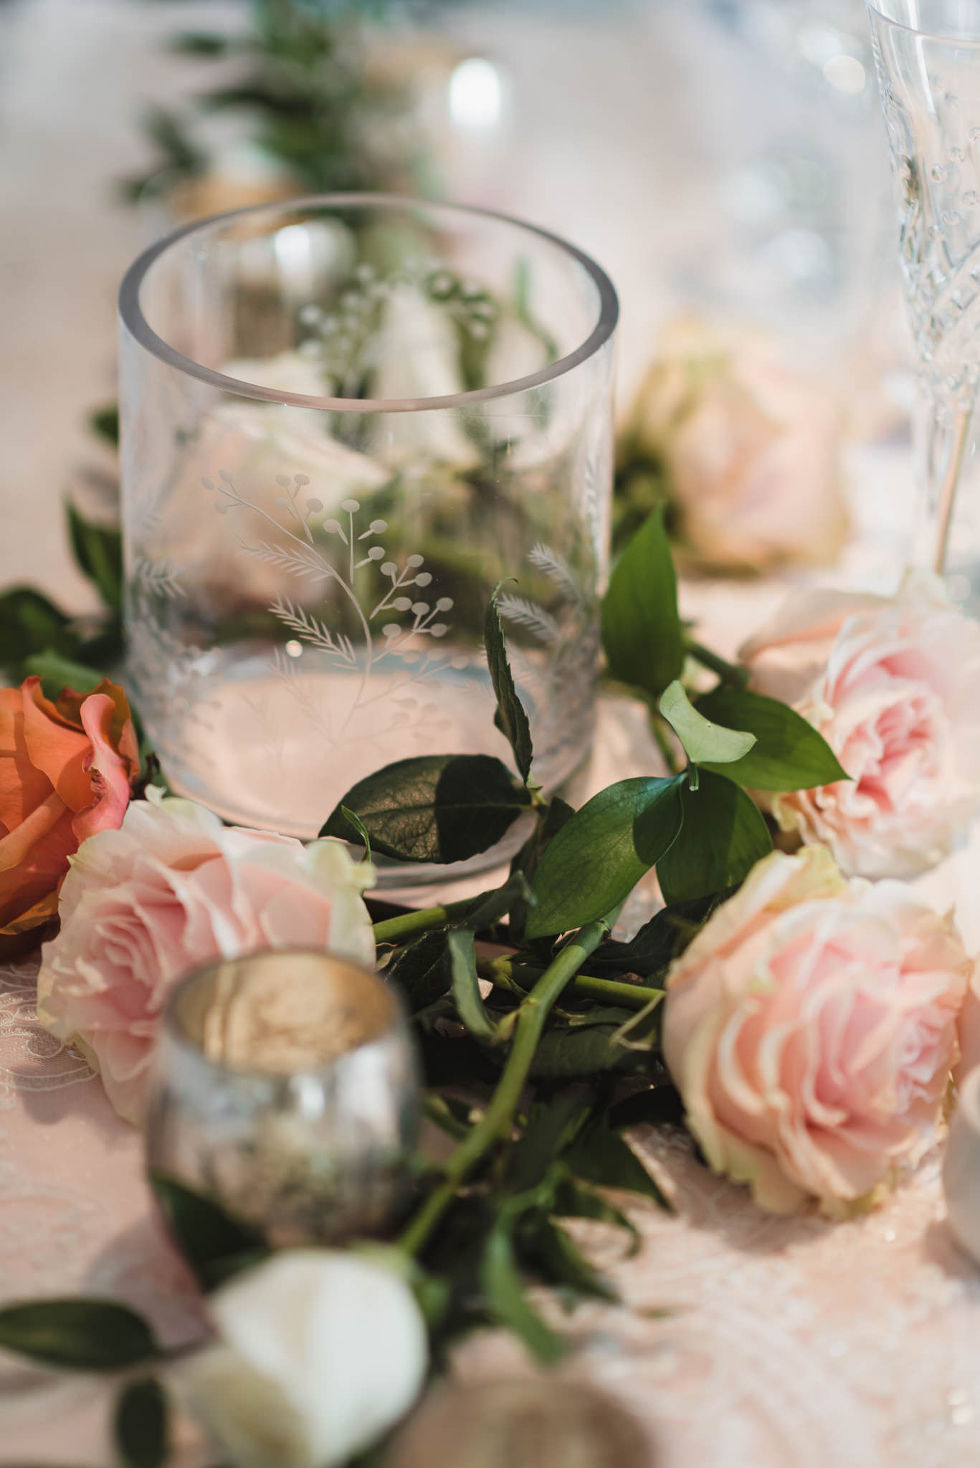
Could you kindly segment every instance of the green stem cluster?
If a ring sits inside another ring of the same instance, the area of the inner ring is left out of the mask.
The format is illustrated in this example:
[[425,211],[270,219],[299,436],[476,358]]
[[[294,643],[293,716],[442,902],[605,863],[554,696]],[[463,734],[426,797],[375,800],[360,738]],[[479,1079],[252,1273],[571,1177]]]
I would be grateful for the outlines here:
[[587,958],[608,935],[616,916],[615,912],[582,928],[572,941],[566,944],[518,1007],[512,1047],[497,1087],[482,1117],[455,1150],[445,1166],[443,1180],[426,1199],[405,1228],[400,1240],[401,1247],[409,1254],[417,1254],[425,1245],[455,1196],[457,1189],[492,1146],[510,1130],[548,1014]]

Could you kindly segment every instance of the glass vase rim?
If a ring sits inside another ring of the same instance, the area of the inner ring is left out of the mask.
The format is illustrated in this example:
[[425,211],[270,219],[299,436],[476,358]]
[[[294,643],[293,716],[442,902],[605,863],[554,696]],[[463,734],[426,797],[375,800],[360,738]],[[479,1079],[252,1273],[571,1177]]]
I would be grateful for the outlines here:
[[[325,1077],[356,1056],[403,1034],[405,1027],[405,1013],[399,996],[393,987],[386,985],[375,970],[359,960],[320,948],[298,944],[274,948],[262,947],[248,950],[230,957],[218,955],[195,964],[181,975],[168,994],[161,1016],[160,1034],[182,1054],[191,1058],[195,1065],[212,1074],[237,1081],[260,1082],[272,1086],[287,1085],[296,1076]],[[210,972],[226,965],[245,965],[256,960],[294,956],[332,961],[364,976],[383,994],[388,1010],[385,1026],[331,1058],[291,1071],[277,1071],[256,1065],[236,1066],[208,1054],[203,1045],[187,1028],[179,1013],[180,997]]]
[[[166,364],[220,390],[250,399],[322,411],[376,413],[425,411],[461,407],[516,395],[559,379],[590,359],[610,340],[619,320],[619,297],[607,272],[586,252],[553,231],[501,211],[477,205],[435,200],[395,193],[350,191],[319,194],[308,194],[227,211],[188,222],[150,245],[136,257],[123,276],[117,304],[121,321],[137,343]],[[269,388],[223,374],[180,352],[150,327],[140,303],[140,291],[151,266],[171,248],[190,235],[214,231],[231,221],[310,209],[349,208],[354,207],[422,209],[488,220],[537,236],[580,265],[598,290],[599,316],[590,334],[571,352],[535,372],[509,381],[448,395],[406,399],[348,398],[310,395]]]
[[888,14],[885,6],[886,0],[866,0],[866,5],[870,14],[889,26],[910,36],[957,46],[976,47],[980,48],[980,29],[973,36],[921,28]]

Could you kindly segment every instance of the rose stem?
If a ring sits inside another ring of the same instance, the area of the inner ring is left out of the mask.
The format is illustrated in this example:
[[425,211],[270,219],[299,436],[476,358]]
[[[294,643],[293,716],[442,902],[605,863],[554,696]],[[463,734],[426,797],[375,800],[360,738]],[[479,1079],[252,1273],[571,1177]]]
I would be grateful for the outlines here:
[[581,928],[573,940],[565,945],[518,1007],[513,1044],[498,1085],[482,1117],[451,1155],[445,1167],[444,1181],[430,1194],[410,1221],[400,1239],[401,1247],[409,1254],[416,1254],[425,1244],[451,1202],[459,1185],[495,1142],[510,1129],[548,1014],[581,965],[608,935],[618,913],[618,908],[614,912]]
[[480,904],[490,893],[430,908],[410,911],[378,922],[373,925],[373,931],[376,942],[392,942],[436,929]]
[[[572,991],[583,996],[623,1004],[631,1008],[641,1009],[661,999],[665,990],[583,974],[578,974],[570,981]],[[504,956],[479,962],[478,969],[480,976],[501,987],[526,993],[529,987],[541,977],[542,970],[512,961]]]
[[696,640],[688,638],[685,641],[685,650],[693,658],[714,673],[724,682],[739,687],[744,687],[750,678],[749,670],[726,660]]

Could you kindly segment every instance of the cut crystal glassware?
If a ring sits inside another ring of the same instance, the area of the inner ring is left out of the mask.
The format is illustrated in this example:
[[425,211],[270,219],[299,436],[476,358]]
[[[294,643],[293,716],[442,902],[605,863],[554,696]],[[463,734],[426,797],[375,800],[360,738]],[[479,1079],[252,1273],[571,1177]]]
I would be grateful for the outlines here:
[[530,715],[538,783],[553,790],[581,764],[592,741],[599,599],[606,573],[612,462],[611,353],[618,301],[606,274],[579,250],[543,231],[482,210],[370,194],[303,199],[237,212],[182,229],[143,253],[122,285],[122,456],[129,681],[139,710],[172,786],[234,821],[310,838],[353,783],[395,760],[416,755],[482,752],[510,760],[508,743],[493,727],[493,697],[481,645],[486,602],[497,585],[517,686]]
[[974,494],[967,495],[964,481],[972,476],[974,410],[980,378],[980,8],[971,0],[868,0],[874,53],[901,208],[900,255],[921,383],[916,425],[921,510],[915,537],[915,556],[935,572],[947,574],[953,596],[976,607],[980,596],[980,528]]

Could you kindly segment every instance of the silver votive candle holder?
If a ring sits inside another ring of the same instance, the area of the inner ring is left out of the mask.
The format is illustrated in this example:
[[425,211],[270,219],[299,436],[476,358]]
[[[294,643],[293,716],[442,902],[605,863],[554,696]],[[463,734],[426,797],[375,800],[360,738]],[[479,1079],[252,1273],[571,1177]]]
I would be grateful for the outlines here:
[[207,1198],[235,1219],[259,1232],[272,1247],[338,1242],[355,1235],[382,1235],[393,1225],[407,1191],[409,1159],[417,1137],[420,1095],[415,1055],[398,995],[371,970],[344,958],[313,950],[281,949],[210,963],[191,972],[176,988],[161,1019],[148,1100],[146,1141],[148,1170]]

